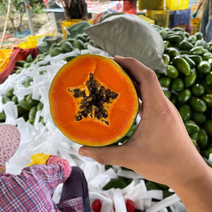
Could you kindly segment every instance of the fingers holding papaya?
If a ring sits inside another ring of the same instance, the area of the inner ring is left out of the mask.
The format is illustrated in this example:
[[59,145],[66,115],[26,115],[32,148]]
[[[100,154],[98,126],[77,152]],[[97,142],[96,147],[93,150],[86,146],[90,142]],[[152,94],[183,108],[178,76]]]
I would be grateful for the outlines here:
[[130,76],[133,81],[137,82],[142,99],[145,105],[144,104],[145,109],[149,105],[153,106],[155,105],[156,106],[155,102],[157,102],[157,106],[159,104],[163,104],[163,100],[165,99],[165,96],[158,81],[157,77],[154,71],[153,71],[141,63],[137,60],[133,58],[125,58],[118,56],[114,56],[114,61],[118,63]]

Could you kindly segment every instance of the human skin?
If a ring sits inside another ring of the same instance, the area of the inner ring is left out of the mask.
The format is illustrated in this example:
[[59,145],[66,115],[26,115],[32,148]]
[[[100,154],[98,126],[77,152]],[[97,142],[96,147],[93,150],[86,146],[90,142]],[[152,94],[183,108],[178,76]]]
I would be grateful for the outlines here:
[[0,174],[3,173],[7,172],[6,171],[6,165],[3,165],[0,169]]
[[211,211],[212,205],[211,197],[212,193],[212,170],[205,162],[200,155],[193,144],[186,130],[180,115],[174,105],[167,99],[162,90],[155,73],[151,70],[133,58],[124,58],[117,56],[114,59],[131,77],[136,83],[137,91],[142,102],[139,113],[143,116],[136,130],[127,143],[121,146],[112,146],[97,148],[88,147],[84,146],[79,149],[79,154],[85,156],[92,158],[104,165],[108,164],[126,167],[132,169],[145,178],[149,180],[167,185],[173,189],[181,199],[185,206],[189,212]]

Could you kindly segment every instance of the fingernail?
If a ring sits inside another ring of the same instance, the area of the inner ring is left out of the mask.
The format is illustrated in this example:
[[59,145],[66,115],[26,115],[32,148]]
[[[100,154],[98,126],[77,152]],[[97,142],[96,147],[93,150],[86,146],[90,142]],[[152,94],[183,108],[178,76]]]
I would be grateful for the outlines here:
[[89,153],[83,149],[79,149],[79,155],[87,157],[90,157]]
[[117,55],[115,55],[115,58],[118,59],[123,59],[124,57]]

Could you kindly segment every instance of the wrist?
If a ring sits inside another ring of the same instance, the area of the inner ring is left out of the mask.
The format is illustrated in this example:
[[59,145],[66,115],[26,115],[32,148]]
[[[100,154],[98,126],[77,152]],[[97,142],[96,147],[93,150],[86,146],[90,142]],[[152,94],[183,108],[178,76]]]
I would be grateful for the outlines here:
[[173,166],[175,166],[172,170],[169,175],[169,179],[167,185],[173,189],[175,190],[182,187],[183,188],[191,182],[202,178],[207,175],[210,170],[211,170],[197,150],[193,145],[191,146],[192,145],[186,146],[186,144],[183,150],[182,148],[177,161],[174,162],[177,163]]
[[182,201],[185,206],[189,212],[210,211],[212,206],[211,198],[212,188],[212,170],[210,167],[206,167],[204,171],[201,175],[195,179],[191,179],[191,181],[181,186],[174,187],[173,189]]

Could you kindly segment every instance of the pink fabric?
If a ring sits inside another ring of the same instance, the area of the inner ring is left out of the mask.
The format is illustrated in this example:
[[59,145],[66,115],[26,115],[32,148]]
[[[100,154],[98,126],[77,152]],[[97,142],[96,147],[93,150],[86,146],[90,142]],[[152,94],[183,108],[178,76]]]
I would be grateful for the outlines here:
[[0,124],[0,167],[2,167],[15,153],[19,145],[20,141],[20,134],[17,128],[14,126],[6,124],[2,124],[1,126]]
[[70,176],[72,169],[67,160],[61,158],[57,156],[51,155],[53,156],[50,156],[46,164],[53,164],[57,163],[57,164],[61,165],[65,172],[65,175],[66,179]]
[[[83,201],[81,197],[62,201],[58,204],[55,204],[52,199],[52,195],[58,185],[66,181],[65,172],[59,163],[47,165],[36,165],[23,169],[20,175],[13,175],[4,173],[0,174],[0,212],[50,212],[83,212]],[[79,184],[75,186],[80,186]]]

